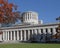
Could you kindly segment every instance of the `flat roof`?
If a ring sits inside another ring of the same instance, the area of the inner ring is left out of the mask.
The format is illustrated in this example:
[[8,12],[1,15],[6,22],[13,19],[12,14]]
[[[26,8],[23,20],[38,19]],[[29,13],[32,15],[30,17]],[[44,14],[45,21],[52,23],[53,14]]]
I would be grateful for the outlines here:
[[9,27],[0,27],[0,30],[7,29],[15,29],[22,28],[26,28],[37,27],[41,27],[52,26],[56,26],[60,24],[58,23],[55,23],[51,24],[33,24],[35,25],[23,24],[17,25]]

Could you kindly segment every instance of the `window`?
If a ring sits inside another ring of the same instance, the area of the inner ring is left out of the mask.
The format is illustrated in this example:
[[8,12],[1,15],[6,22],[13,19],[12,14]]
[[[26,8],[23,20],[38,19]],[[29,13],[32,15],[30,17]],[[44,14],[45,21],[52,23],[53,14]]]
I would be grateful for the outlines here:
[[11,32],[9,30],[9,40],[11,40],[10,35],[11,37]]

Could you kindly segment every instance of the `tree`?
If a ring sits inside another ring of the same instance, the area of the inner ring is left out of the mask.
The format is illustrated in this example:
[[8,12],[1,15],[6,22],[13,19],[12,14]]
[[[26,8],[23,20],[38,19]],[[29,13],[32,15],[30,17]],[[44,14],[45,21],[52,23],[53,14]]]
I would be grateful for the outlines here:
[[59,25],[57,29],[57,33],[58,31],[60,34],[60,15],[57,19],[56,17],[56,20],[59,20]]
[[[54,38],[60,40],[60,24],[59,22],[57,29],[56,27],[57,33],[56,34],[52,36]],[[56,20],[59,20],[60,23],[60,15],[57,19],[56,17]]]
[[56,17],[56,20],[60,20],[60,15],[57,19]]
[[[0,24],[4,23],[3,24],[15,23],[17,20],[17,19],[21,19],[20,14],[20,13],[16,11],[17,9],[17,6],[12,3],[8,3],[8,0],[0,0]],[[15,11],[13,12],[14,9]]]

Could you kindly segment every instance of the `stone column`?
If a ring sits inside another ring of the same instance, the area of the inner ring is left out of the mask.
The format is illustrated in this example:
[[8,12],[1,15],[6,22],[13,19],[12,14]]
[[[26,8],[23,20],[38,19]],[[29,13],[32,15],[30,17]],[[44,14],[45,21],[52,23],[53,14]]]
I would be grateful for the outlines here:
[[6,39],[6,33],[7,32],[3,31],[3,38],[2,36],[4,42]]
[[28,30],[28,41],[30,38],[30,30]]
[[36,29],[34,30],[36,35],[37,35],[37,30]]
[[[0,41],[2,41],[3,35],[3,33],[1,33],[0,36]],[[3,32],[5,31],[0,31]]]
[[9,31],[7,31],[8,33],[8,41],[9,39]]
[[19,32],[17,30],[17,40],[19,40]]
[[55,28],[53,28],[53,35],[55,35],[57,33]]
[[33,34],[33,29],[32,31],[32,36]]
[[3,31],[3,40],[5,40],[5,31]]
[[40,29],[38,29],[38,33],[41,35],[42,34]]
[[21,33],[21,42],[22,40],[22,30],[20,31]]
[[11,37],[10,37],[12,41],[12,39],[12,30],[10,35]]
[[24,41],[26,41],[26,30],[24,30]]
[[15,30],[14,33],[14,40],[16,40],[15,35]]
[[9,32],[5,31],[6,34],[5,35],[6,39],[5,37],[6,42],[8,39],[8,33]]
[[48,33],[51,34],[50,28],[48,28]]
[[43,29],[43,33],[46,34],[46,29]]

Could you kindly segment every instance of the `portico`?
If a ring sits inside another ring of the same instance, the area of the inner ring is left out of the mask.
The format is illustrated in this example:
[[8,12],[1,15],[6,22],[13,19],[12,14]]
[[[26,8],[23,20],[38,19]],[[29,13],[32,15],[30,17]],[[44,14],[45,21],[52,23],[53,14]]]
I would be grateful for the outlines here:
[[[2,32],[2,34],[0,34],[0,41],[30,41],[31,38],[33,37],[33,35],[36,35],[37,36],[39,33],[40,37],[42,37],[42,39],[39,39],[39,40],[43,40],[43,38],[45,38],[45,36],[44,35],[46,35],[47,33],[51,35],[53,35],[56,34],[56,28],[58,27],[57,24],[54,25],[54,28],[52,24],[47,26],[46,25],[36,25],[32,27],[32,25],[30,26],[30,25],[26,26],[24,25],[24,27],[23,26],[20,26],[18,27],[17,25],[16,27],[9,27],[9,28],[8,27],[7,28],[0,28],[0,32]],[[43,37],[41,35],[43,35]],[[51,30],[52,29],[52,30]],[[52,33],[53,33],[53,34]],[[44,34],[44,35],[43,34]],[[38,37],[37,38],[38,38]]]

